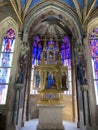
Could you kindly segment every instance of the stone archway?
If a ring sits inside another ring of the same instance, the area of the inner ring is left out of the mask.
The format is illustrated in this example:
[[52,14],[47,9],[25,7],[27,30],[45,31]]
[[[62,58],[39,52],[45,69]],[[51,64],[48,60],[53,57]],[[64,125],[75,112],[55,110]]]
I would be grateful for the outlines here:
[[[64,30],[66,25],[67,28],[68,27],[72,35],[72,41],[74,44],[73,48],[74,47],[76,47],[78,43],[79,45],[81,42],[81,31],[78,20],[77,19],[75,16],[72,15],[74,14],[70,9],[69,13],[68,13],[66,8],[62,7],[64,6],[58,3],[54,2],[54,4],[52,5],[47,2],[42,7],[41,3],[38,7],[36,6],[27,17],[25,20],[24,27],[23,29],[24,35],[28,33],[28,38],[29,42],[33,42],[29,40],[32,40],[32,35],[35,35],[36,33],[36,27],[43,21],[47,19],[51,16],[53,16],[60,22],[64,25]],[[75,77],[74,72],[75,74],[75,66],[74,61],[73,59],[72,63],[74,67],[73,73],[72,77],[74,77],[73,80],[74,84],[73,87],[74,85],[73,92],[73,101],[72,101],[74,105],[72,107],[73,112],[75,109],[75,111],[72,116],[74,117],[71,117],[75,119],[71,119],[75,121],[77,117],[76,112],[77,114],[76,105],[76,94],[75,90],[76,85],[74,81],[76,80]],[[60,14],[62,14],[61,16],[60,18]],[[61,18],[62,17],[64,18]],[[37,32],[38,34],[38,31]]]

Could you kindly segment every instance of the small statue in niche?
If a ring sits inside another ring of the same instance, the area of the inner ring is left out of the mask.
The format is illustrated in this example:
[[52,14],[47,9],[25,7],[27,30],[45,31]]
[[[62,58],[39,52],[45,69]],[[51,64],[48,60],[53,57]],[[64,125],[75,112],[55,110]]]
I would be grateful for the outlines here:
[[39,71],[37,71],[36,76],[36,81],[35,84],[36,82],[35,87],[37,90],[39,88],[40,80],[40,76]]
[[78,64],[77,65],[77,77],[79,81],[80,85],[86,85],[87,84],[87,80],[85,74],[85,68],[84,59],[83,61],[82,57],[80,57],[80,60]]
[[28,50],[28,48],[26,49],[24,48],[23,47],[19,56],[18,65],[18,73],[16,79],[16,83],[20,83],[23,84],[24,80],[25,73],[26,69],[26,61],[28,52],[27,54]]
[[54,55],[52,51],[49,51],[49,64],[53,64],[53,61]]
[[62,77],[62,90],[68,90],[66,83],[66,78],[67,80],[66,74],[67,73],[63,72]]
[[17,78],[16,83],[22,83],[23,85],[24,79],[24,74],[23,69],[20,65],[20,67]]
[[44,88],[49,89],[53,88],[53,89],[57,88],[55,83],[55,79],[54,74],[51,70],[51,72],[47,72],[46,85],[47,86]]

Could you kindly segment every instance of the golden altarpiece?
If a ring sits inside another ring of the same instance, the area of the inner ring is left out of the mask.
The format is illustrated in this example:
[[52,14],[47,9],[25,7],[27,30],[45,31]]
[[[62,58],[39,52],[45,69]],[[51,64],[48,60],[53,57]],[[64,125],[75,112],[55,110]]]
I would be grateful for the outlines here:
[[45,129],[52,130],[64,130],[64,127],[62,121],[62,109],[64,106],[62,95],[62,91],[67,90],[68,82],[68,70],[67,66],[63,66],[61,62],[61,56],[58,45],[57,41],[55,42],[53,38],[51,38],[47,41],[46,39],[44,43],[43,51],[41,54],[41,58],[40,63],[39,65],[34,67],[34,81],[33,88],[38,90],[36,91],[38,91],[40,95],[40,99],[37,105],[39,108],[39,122],[37,128],[37,130],[47,130]]
[[34,76],[33,89],[37,89],[40,94],[40,99],[39,103],[44,104],[50,105],[53,104],[63,104],[62,95],[62,93],[63,91],[68,89],[68,70],[67,66],[63,66],[61,62],[61,55],[59,51],[58,43],[57,41],[55,42],[53,38],[50,38],[48,41],[44,40],[44,44],[43,51],[41,54],[41,58],[40,65],[34,67]]

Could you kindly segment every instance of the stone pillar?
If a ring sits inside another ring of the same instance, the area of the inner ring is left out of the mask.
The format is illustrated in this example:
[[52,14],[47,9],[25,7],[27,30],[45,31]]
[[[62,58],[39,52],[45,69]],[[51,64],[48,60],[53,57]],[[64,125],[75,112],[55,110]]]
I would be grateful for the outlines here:
[[90,114],[89,100],[88,93],[88,88],[87,85],[85,90],[84,88],[84,96],[83,94],[84,98],[84,102],[85,116],[85,125],[88,127],[91,125]]
[[[94,87],[93,74],[91,62],[90,52],[89,41],[89,37],[84,37],[83,39],[84,53],[87,66],[87,73],[86,71],[87,75],[87,77],[88,89],[86,85],[87,91],[84,92],[85,107],[85,110],[89,109],[87,110],[89,110],[89,115],[90,113],[89,118],[90,119],[86,118],[86,124],[87,129],[90,129],[91,128],[95,130],[96,126],[96,101]],[[88,116],[87,111],[86,112],[86,117]],[[88,102],[87,100],[88,97]],[[90,104],[87,104],[88,103]]]
[[[76,113],[76,117],[75,120],[77,120],[77,126],[79,129],[81,122],[81,121],[83,118],[83,113],[81,112],[82,108],[81,103],[82,105],[81,96],[80,89],[80,85],[77,79],[78,78],[77,75],[77,65],[79,61],[79,55],[82,55],[82,52],[81,39],[75,39],[74,37],[73,42],[75,43],[72,47],[72,55],[75,55],[71,57],[73,57],[72,64],[72,69],[73,67],[72,73],[72,77],[73,77],[72,81],[74,85],[74,88],[72,88],[73,99],[73,103],[74,107],[73,105],[74,108],[72,108],[76,110],[75,111],[74,116]],[[75,108],[76,106],[77,110]]]
[[31,41],[32,43],[32,38],[29,38],[28,40],[28,34],[26,33],[23,34],[23,39],[24,49],[26,56],[25,62],[26,64],[25,75],[24,90],[24,101],[22,115],[22,126],[23,126],[25,121],[30,119],[29,112],[30,108],[29,107],[29,102],[30,98],[29,100],[30,88],[31,83],[30,85],[31,77],[31,66],[32,68],[31,61],[31,52],[32,48],[30,46]]
[[16,114],[17,115],[14,114],[12,114],[16,116],[14,116],[16,124],[16,130],[19,130],[21,128],[22,116],[23,109],[24,95],[24,85],[20,83],[16,83],[15,86],[15,90],[16,96],[15,94],[16,98],[15,96],[16,99],[15,104],[13,111],[13,113],[14,113],[14,110]]
[[75,48],[74,42],[76,44],[74,39],[72,39],[72,43],[71,50],[72,54],[71,52],[72,62],[72,66],[71,64],[72,68],[72,101],[73,105],[72,103],[73,109],[73,121],[77,122],[78,121],[77,116],[77,100],[76,87],[76,68],[75,57],[74,46]]
[[89,101],[90,105],[91,119],[91,124],[92,126],[95,125],[95,105],[96,107],[95,99],[96,101],[95,97],[94,86],[93,77],[93,73],[91,63],[90,51],[89,44],[89,39],[86,37],[84,40],[83,38],[84,48],[86,48],[85,51],[85,56],[87,64],[87,77],[89,88],[89,95],[90,103]]

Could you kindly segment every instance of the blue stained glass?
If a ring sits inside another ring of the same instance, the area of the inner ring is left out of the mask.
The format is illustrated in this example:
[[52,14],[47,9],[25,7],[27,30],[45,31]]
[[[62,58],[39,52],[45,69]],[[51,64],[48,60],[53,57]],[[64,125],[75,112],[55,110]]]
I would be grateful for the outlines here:
[[10,70],[10,68],[0,68],[0,83],[9,83]]
[[38,64],[40,64],[40,60],[42,51],[42,47],[40,37],[38,35],[34,37],[34,41],[32,47],[33,45],[32,50],[32,64],[35,64],[35,60],[38,60]]
[[10,36],[12,37],[8,36],[5,36],[3,41],[2,50],[0,51],[5,52],[13,52],[14,50],[15,36]]
[[0,58],[1,56],[0,61],[0,67],[11,67],[12,60],[13,54],[9,53],[1,53],[1,54]]
[[40,42],[38,45],[38,51],[37,58],[39,61],[41,57],[42,47]]
[[97,33],[98,35],[98,29],[95,29],[91,36],[90,41],[90,52],[92,64],[93,73],[94,81],[95,91],[96,99],[96,103],[98,106],[98,80],[97,82],[98,78],[98,40],[95,35],[94,33]]
[[37,43],[34,41],[32,50],[33,58],[36,59],[37,59]]
[[6,103],[6,99],[7,93],[8,85],[5,85],[9,83],[10,74],[10,70],[12,70],[8,67],[11,67],[13,54],[12,52],[14,51],[15,36],[15,35],[14,31],[11,27],[7,32],[3,40],[1,51],[0,56],[0,104],[4,104]]
[[49,39],[51,40],[48,40],[46,49],[49,50],[56,50],[56,43],[53,39]]
[[68,60],[67,63],[68,61],[68,66],[70,62],[69,61],[71,58],[70,45],[69,38],[66,36],[64,36],[63,40],[62,38],[61,51],[61,57],[63,65],[64,63],[65,62],[63,61]]
[[92,39],[90,42],[91,55],[92,58],[97,56],[98,58],[98,39]]
[[8,85],[0,85],[0,104],[5,104],[6,102],[6,98],[8,87]]

